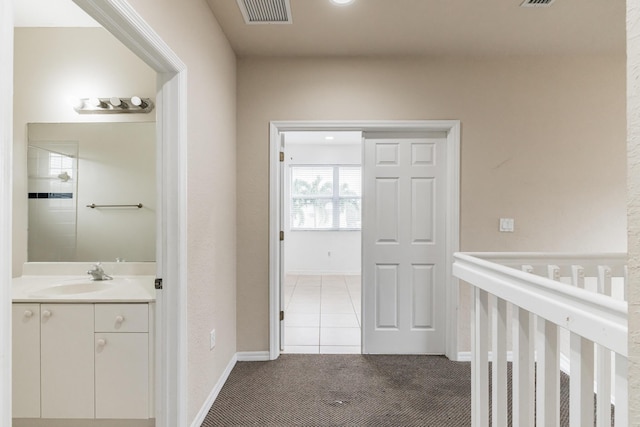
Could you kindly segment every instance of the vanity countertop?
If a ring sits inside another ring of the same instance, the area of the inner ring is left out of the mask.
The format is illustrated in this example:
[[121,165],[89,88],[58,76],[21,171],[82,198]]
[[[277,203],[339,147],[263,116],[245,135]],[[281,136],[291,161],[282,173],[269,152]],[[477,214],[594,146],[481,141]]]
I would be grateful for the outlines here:
[[150,302],[155,301],[155,291],[154,284],[155,276],[113,276],[113,280],[95,281],[89,280],[87,276],[49,276],[40,275],[36,276],[24,276],[12,279],[12,296],[13,302],[32,302],[79,303]]
[[154,284],[155,276],[152,272],[155,267],[150,263],[131,263],[127,266],[113,263],[107,263],[103,264],[107,273],[112,273],[113,280],[91,280],[90,276],[83,272],[87,270],[88,263],[29,263],[30,265],[25,264],[24,275],[12,279],[12,302],[29,303],[101,303],[154,302],[156,293]]

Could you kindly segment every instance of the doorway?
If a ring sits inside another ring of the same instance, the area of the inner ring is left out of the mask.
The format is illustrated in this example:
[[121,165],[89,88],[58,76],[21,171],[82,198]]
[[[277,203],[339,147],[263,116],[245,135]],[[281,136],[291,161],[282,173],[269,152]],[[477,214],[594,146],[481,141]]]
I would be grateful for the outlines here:
[[[426,135],[436,135],[440,138],[443,155],[438,161],[442,168],[442,191],[437,203],[442,207],[442,220],[438,225],[442,232],[438,238],[443,250],[440,264],[441,274],[432,284],[439,289],[437,307],[443,311],[443,322],[437,326],[444,337],[437,347],[406,350],[388,347],[382,350],[367,343],[367,330],[380,331],[384,325],[377,325],[375,301],[366,297],[367,289],[375,295],[386,286],[379,281],[371,280],[363,282],[362,331],[362,353],[417,353],[444,354],[453,360],[457,360],[457,313],[458,295],[457,282],[451,274],[452,254],[459,249],[459,201],[460,123],[456,121],[391,121],[361,122],[311,122],[272,122],[270,138],[270,327],[270,359],[278,358],[282,348],[281,337],[286,336],[286,316],[283,293],[286,288],[286,261],[285,257],[286,239],[281,241],[281,231],[286,232],[285,218],[287,214],[284,208],[284,182],[286,178],[283,165],[287,154],[280,154],[286,145],[286,132],[334,131],[353,131],[380,138],[391,135],[405,140],[409,138],[421,138]],[[422,141],[415,141],[408,152],[417,147],[410,162],[424,162],[429,150],[423,150]],[[396,305],[398,312],[411,309],[411,301],[405,301]],[[410,329],[416,326],[426,331],[430,326],[419,319]],[[417,268],[416,273],[428,272],[428,260],[425,268]],[[364,260],[363,273],[370,261]],[[401,280],[410,284],[410,280],[406,277]],[[386,150],[385,156],[390,155],[391,151]],[[425,291],[414,287],[417,292]],[[384,261],[374,265],[384,265]],[[363,146],[366,153],[366,140]],[[366,189],[363,198],[367,198]]]
[[[159,332],[156,341],[156,426],[183,425],[187,420],[186,405],[186,286],[186,249],[185,195],[186,179],[185,161],[186,157],[186,66],[126,1],[76,0],[73,1],[159,74],[156,102],[159,113],[157,119],[157,167],[159,215],[156,222],[158,233],[156,261],[158,276],[174,285],[156,294],[156,327]],[[0,87],[6,88],[5,93],[12,93],[13,43],[13,16],[11,2],[0,2],[0,30],[3,34],[0,52],[3,73],[0,73]],[[11,349],[11,310],[10,279],[11,242],[7,238],[0,248],[2,255],[0,285],[2,312],[0,323],[3,338],[1,347],[6,350]],[[0,119],[4,125],[1,132],[0,161],[4,166],[0,175],[0,186],[6,194],[11,194],[12,99],[8,97],[0,106]],[[11,375],[11,356],[3,352],[1,356],[0,374],[3,391],[0,401],[0,425],[11,425],[11,381],[6,381]],[[0,227],[4,235],[11,235],[11,210],[10,197],[6,197],[0,213]]]
[[361,227],[362,185],[361,174],[362,152],[362,133],[357,131],[345,132],[301,131],[303,132],[283,132],[284,153],[283,170],[283,205],[284,237],[282,302],[285,314],[283,333],[281,337],[282,350],[286,353],[319,354],[361,354]]

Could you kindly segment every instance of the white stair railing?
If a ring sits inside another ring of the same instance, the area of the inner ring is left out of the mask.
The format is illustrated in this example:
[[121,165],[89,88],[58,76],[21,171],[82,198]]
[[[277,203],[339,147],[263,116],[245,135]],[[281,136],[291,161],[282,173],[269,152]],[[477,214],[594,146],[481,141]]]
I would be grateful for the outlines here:
[[[508,415],[507,374],[509,347],[512,361],[512,426],[554,426],[560,425],[560,367],[567,359],[570,372],[570,425],[575,427],[590,426],[612,426],[611,405],[615,402],[615,426],[628,426],[627,355],[626,254],[617,254],[455,253],[454,275],[472,285],[472,426],[479,427],[489,426],[489,388],[491,384],[491,418],[493,426],[507,426]],[[597,396],[594,421],[594,386]],[[489,379],[489,359],[493,375]]]

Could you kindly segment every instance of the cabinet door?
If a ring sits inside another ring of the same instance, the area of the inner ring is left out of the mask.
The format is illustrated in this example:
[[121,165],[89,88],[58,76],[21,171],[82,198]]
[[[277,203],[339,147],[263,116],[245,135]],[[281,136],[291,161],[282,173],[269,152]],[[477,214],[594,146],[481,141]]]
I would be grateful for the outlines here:
[[95,344],[96,418],[148,419],[149,403],[149,345],[147,333],[95,333]]
[[41,321],[41,418],[94,418],[94,354],[93,350],[94,330],[94,308],[92,304],[41,304]]
[[12,369],[12,413],[14,418],[40,418],[40,309],[39,304],[13,304],[12,309],[12,358],[13,362]]

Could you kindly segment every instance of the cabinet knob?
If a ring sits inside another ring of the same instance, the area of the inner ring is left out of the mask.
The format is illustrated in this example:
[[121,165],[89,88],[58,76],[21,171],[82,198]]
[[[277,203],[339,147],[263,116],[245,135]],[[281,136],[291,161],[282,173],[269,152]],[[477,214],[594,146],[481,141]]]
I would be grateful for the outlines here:
[[33,316],[33,312],[30,310],[25,310],[24,315],[24,317],[29,318],[31,318]]
[[104,339],[98,339],[97,341],[97,345],[100,347],[104,347],[106,344],[106,340]]
[[44,310],[42,313],[42,317],[45,318],[49,318],[53,315],[52,314],[49,310]]
[[125,319],[124,320],[124,316],[120,315],[118,315],[117,317],[116,315],[115,321],[117,324],[121,324]]

